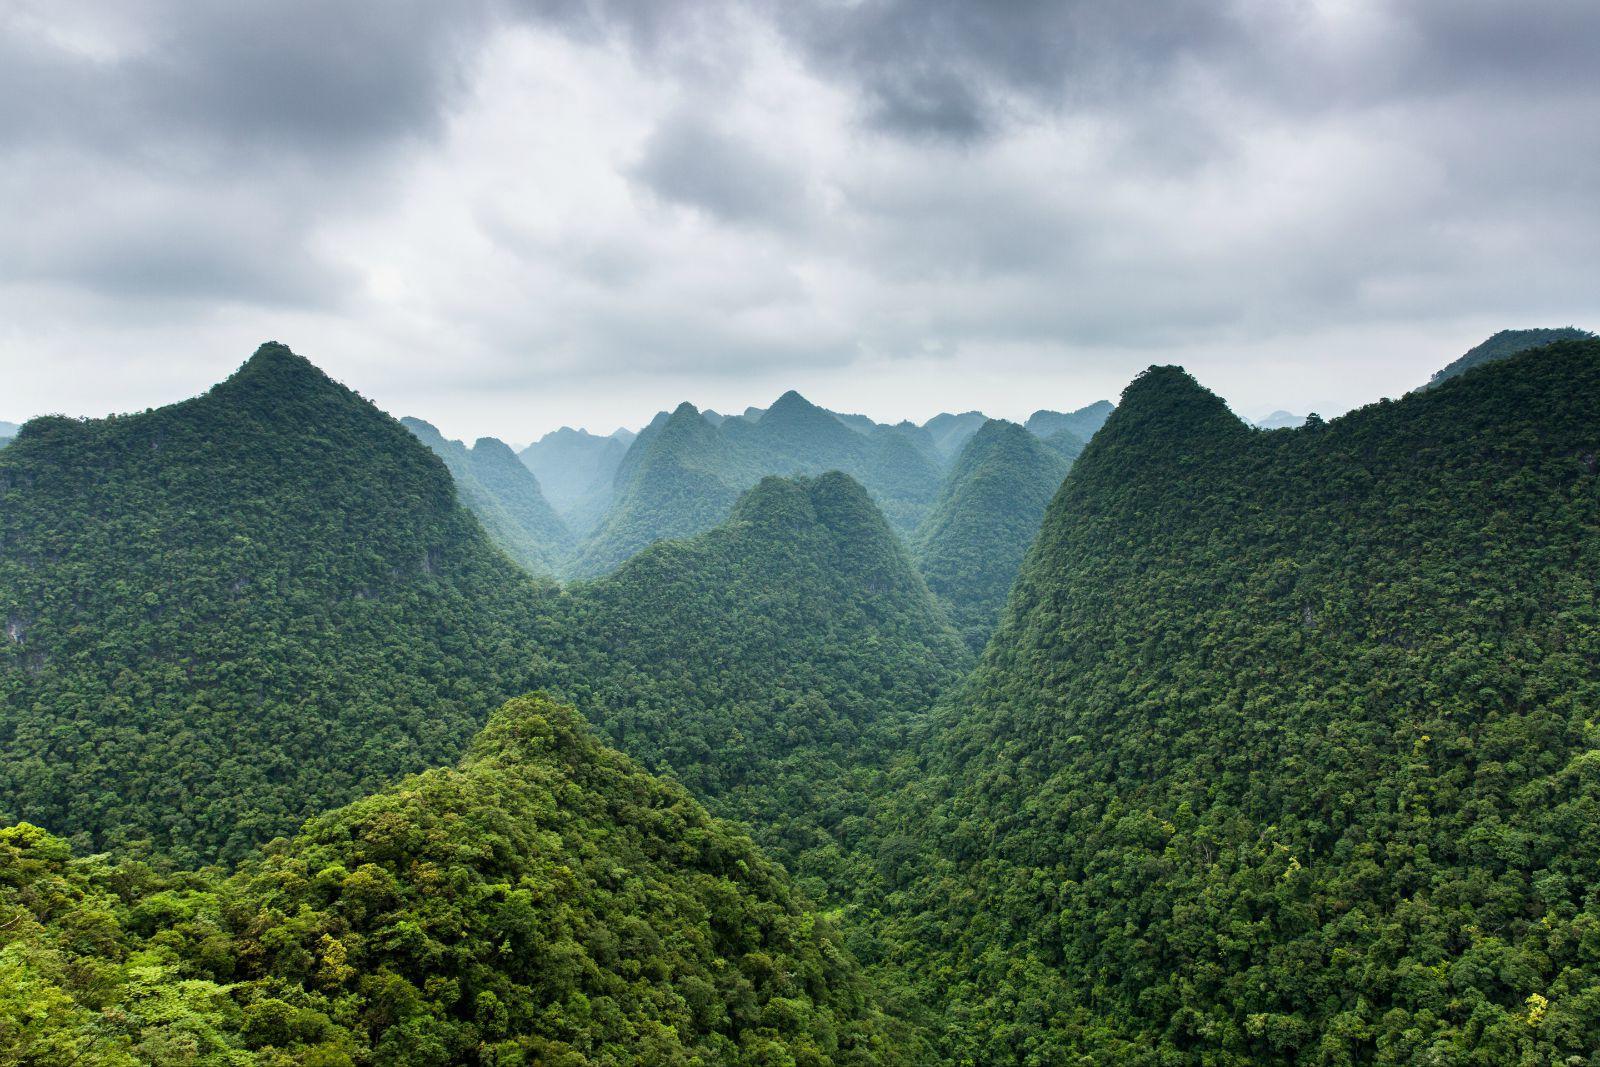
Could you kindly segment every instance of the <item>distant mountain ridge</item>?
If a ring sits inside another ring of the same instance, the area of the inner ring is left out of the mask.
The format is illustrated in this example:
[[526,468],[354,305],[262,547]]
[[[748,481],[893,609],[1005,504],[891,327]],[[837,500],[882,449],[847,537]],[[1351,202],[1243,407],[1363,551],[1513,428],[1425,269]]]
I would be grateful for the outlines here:
[[1271,430],[1275,429],[1296,428],[1302,426],[1306,421],[1306,415],[1297,415],[1281,409],[1273,412],[1266,417],[1254,423],[1258,428]]
[[519,458],[537,477],[546,497],[573,533],[581,537],[589,533],[600,520],[612,498],[616,469],[637,435],[621,429],[608,436],[599,436],[566,426],[545,435],[519,452]]
[[1104,423],[1113,411],[1113,405],[1108,401],[1102,400],[1068,413],[1046,410],[1039,410],[1032,414],[1025,423],[1025,429],[1042,438],[1049,438],[1063,431],[1084,442],[1089,441]]
[[576,570],[581,574],[602,574],[656,540],[686,536],[708,529],[726,515],[740,492],[766,475],[812,475],[839,469],[862,482],[894,527],[909,531],[921,517],[936,493],[941,476],[929,442],[918,438],[916,428],[877,426],[865,433],[790,390],[756,417],[729,418],[715,425],[687,402],[642,430],[616,469],[614,500],[604,520],[580,548]]
[[[851,474],[866,487],[897,532],[908,538],[927,517],[956,453],[986,419],[978,412],[936,416],[921,427],[908,421],[892,425],[877,423],[866,416],[828,411],[790,390],[767,408],[747,407],[741,416],[710,418],[687,402],[654,418],[616,465],[606,513],[579,547],[574,570],[580,575],[602,574],[653,541],[690,535],[710,527],[727,513],[738,493],[766,474],[807,475],[835,469]],[[1104,421],[1113,405],[1102,401],[1070,413],[1039,411],[1030,420],[1030,430],[1070,461]]]

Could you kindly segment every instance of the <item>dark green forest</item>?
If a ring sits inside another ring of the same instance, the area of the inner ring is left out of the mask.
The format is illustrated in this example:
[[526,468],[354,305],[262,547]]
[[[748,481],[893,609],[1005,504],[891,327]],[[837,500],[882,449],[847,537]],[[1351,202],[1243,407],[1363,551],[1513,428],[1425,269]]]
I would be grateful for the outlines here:
[[334,807],[409,773],[455,760],[493,706],[535,687],[537,662],[507,634],[527,633],[548,595],[494,549],[456,498],[450,475],[404,428],[282,346],[265,345],[236,375],[195,400],[140,414],[93,421],[34,419],[0,458],[0,683],[0,817],[46,825],[85,853],[144,844],[183,863],[239,859],[255,845],[294,830],[306,815]]
[[[0,459],[0,1064],[84,1064],[1600,1064],[1600,341],[1579,339],[1487,360],[1426,390],[1290,430],[1254,430],[1178,367],[1151,367],[1112,405],[1035,414],[1028,429],[970,414],[890,427],[785,396],[763,413],[711,419],[687,404],[649,426],[617,460],[610,511],[574,555],[518,556],[499,521],[568,554],[575,546],[526,463],[498,442],[449,443],[424,423],[401,424],[272,343],[211,392],[175,406],[101,420],[33,419]],[[570,502],[602,491],[581,471],[561,491]],[[542,577],[573,561],[592,578],[560,585]]]
[[73,857],[67,842],[25,822],[0,831],[0,910],[6,923],[0,975],[0,1059],[39,1065],[173,1063],[438,1064],[736,1063],[861,1064],[914,1061],[919,1044],[876,1009],[871,990],[827,923],[805,909],[775,865],[686,794],[598,743],[572,709],[526,697],[501,707],[457,767],[430,770],[309,822],[293,839],[279,839],[234,872],[170,873],[133,858]]
[[1054,499],[996,635],[963,692],[940,709],[931,742],[899,803],[897,846],[906,852],[884,949],[913,976],[948,1028],[944,1053],[956,1062],[1299,1063],[1595,1063],[1600,1055],[1600,777],[1595,713],[1600,704],[1600,342],[1564,343],[1484,366],[1434,389],[1290,431],[1252,431],[1178,368],[1153,368],[1134,382]]

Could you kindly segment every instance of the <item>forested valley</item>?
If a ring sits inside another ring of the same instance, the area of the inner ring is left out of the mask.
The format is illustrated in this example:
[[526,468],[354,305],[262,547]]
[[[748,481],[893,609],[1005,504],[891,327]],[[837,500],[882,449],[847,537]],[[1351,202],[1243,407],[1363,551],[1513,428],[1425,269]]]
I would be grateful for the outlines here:
[[633,435],[558,431],[518,452],[492,437],[457,443],[420,418],[394,419],[281,344],[265,344],[231,377],[192,401],[97,421],[43,416],[0,436],[0,653],[0,1064],[1600,1064],[1600,342],[1576,330],[1498,334],[1416,392],[1285,430],[1251,427],[1179,367],[1150,367],[1110,402],[1008,422],[975,411],[892,425],[823,409],[793,392],[738,416],[679,405]]

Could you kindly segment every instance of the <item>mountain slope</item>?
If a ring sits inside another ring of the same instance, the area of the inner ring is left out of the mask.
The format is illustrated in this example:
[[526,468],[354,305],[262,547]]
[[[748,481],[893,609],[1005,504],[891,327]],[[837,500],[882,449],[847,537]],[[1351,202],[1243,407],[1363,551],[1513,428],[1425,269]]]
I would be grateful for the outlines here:
[[1024,555],[1039,528],[1044,512],[1072,463],[1015,423],[993,420],[985,424],[964,446],[947,477],[939,500],[912,542],[917,564],[932,591],[945,606],[962,637],[975,652],[981,650],[997,622]]
[[606,578],[570,589],[574,618],[566,647],[573,651],[556,686],[589,715],[613,742],[655,770],[669,770],[716,813],[739,819],[794,870],[823,881],[832,895],[846,892],[840,826],[862,816],[883,784],[884,766],[904,749],[906,733],[934,699],[963,673],[971,660],[866,492],[847,476],[835,473],[812,479],[767,478],[743,495],[724,524],[690,541],[661,543],[639,554]]
[[546,435],[520,452],[520,459],[537,477],[546,497],[572,531],[580,536],[589,533],[599,521],[611,499],[615,473],[635,435],[624,431],[604,437],[565,427]]
[[71,860],[63,842],[27,825],[0,830],[0,907],[6,916],[0,990],[0,1042],[25,1062],[447,1063],[910,1063],[919,1053],[913,1036],[889,1029],[857,969],[824,923],[804,910],[779,869],[675,786],[645,775],[633,762],[600,745],[573,711],[534,697],[502,706],[458,766],[431,770],[309,822],[296,838],[277,842],[224,882],[213,872],[162,878],[141,865]]
[[1518,330],[1501,330],[1431,376],[1426,387],[1432,387],[1459,375],[1472,368],[1534,348],[1565,340],[1582,340],[1592,338],[1592,333],[1569,326],[1562,328],[1542,328]]
[[1137,380],[1061,487],[979,671],[940,717],[945,729],[921,776],[921,800],[903,809],[901,843],[915,842],[896,941],[902,957],[958,1023],[949,1055],[975,1061],[1240,1063],[1575,1062],[1592,1053],[1600,1024],[1600,779],[1594,709],[1600,702],[1600,343],[1582,341],[1510,358],[1428,391],[1299,430],[1253,433],[1177,368],[1154,368]]
[[450,474],[406,429],[280,345],[267,344],[233,376],[200,398],[146,413],[94,421],[37,418],[0,459],[0,621],[0,818],[36,821],[95,851],[141,840],[182,861],[239,856],[252,844],[291,830],[307,813],[339,804],[387,779],[454,758],[494,704],[527,689],[533,663],[498,635],[531,629],[537,590],[493,548],[456,500]]
[[435,427],[421,419],[406,417],[399,421],[443,460],[454,478],[461,501],[475,514],[492,540],[516,562],[534,574],[555,575],[563,572],[573,547],[572,535],[543,495],[538,480],[507,445],[494,438],[480,438],[470,450],[464,443],[445,439]]
[[1064,430],[1085,442],[1089,441],[1112,413],[1113,405],[1108,401],[1102,400],[1068,413],[1045,410],[1036,411],[1025,423],[1025,429],[1042,438],[1048,438]]
[[690,536],[709,528],[724,518],[738,495],[737,483],[755,475],[725,444],[717,428],[710,425],[691,404],[683,403],[664,422],[647,427],[630,448],[617,471],[615,498],[603,521],[585,541],[575,564],[575,573],[592,575],[606,572],[657,540]]

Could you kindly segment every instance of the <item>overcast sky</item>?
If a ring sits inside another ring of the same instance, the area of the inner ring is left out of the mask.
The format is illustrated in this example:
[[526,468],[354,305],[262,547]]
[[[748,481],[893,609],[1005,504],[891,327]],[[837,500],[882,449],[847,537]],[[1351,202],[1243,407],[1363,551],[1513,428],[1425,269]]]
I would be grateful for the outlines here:
[[680,400],[735,411],[795,387],[819,403],[888,420],[977,407],[1009,418],[1115,396],[1148,363],[1181,363],[1245,414],[1314,409],[1327,414],[1407,389],[1499,327],[1600,324],[1600,7],[1592,0],[1215,0],[1026,2],[1022,0],[550,0],[0,1],[0,420],[53,411],[90,416],[176,401],[227,375],[264,339],[281,340],[394,413],[425,416],[451,435],[527,440],[556,425],[637,425]]

